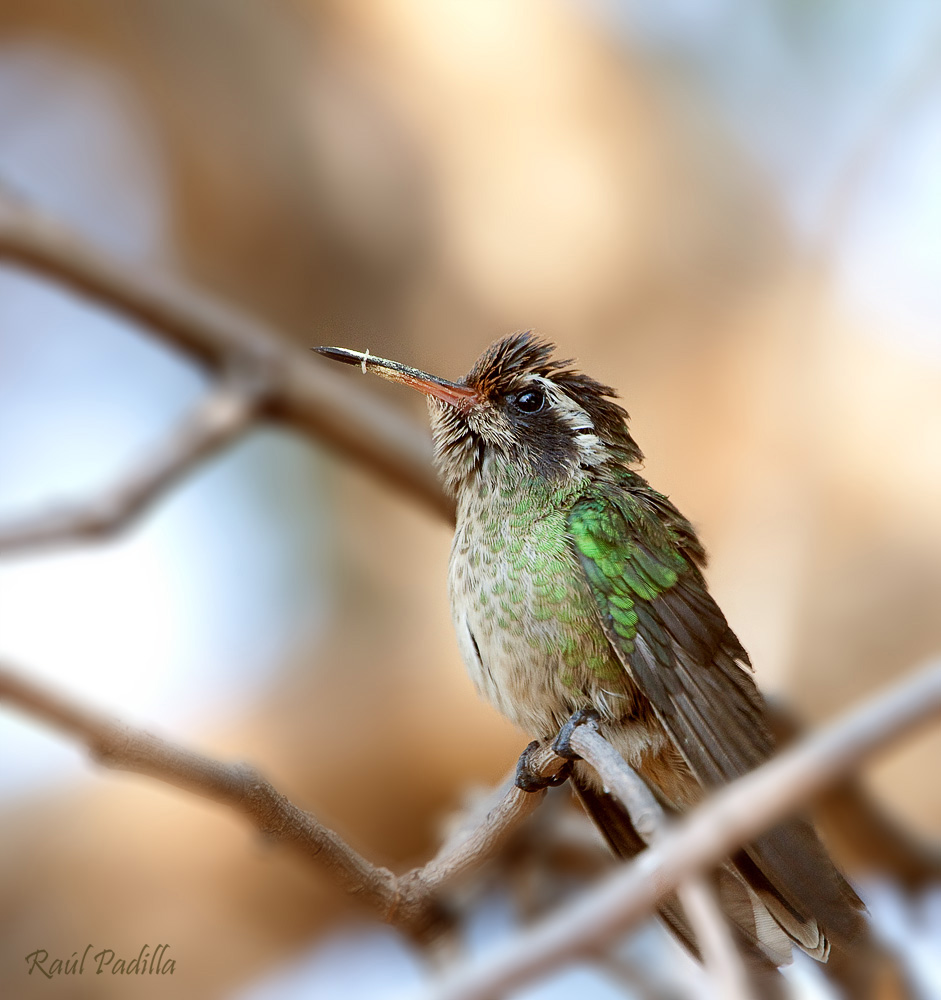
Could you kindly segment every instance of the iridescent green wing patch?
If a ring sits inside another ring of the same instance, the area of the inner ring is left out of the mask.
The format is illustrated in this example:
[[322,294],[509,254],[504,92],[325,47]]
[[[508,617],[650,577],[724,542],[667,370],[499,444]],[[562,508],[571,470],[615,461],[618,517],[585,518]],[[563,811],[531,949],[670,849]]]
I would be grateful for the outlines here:
[[741,668],[748,658],[710,594],[691,553],[687,554],[683,539],[693,531],[676,512],[677,531],[662,515],[675,509],[661,495],[629,490],[617,484],[601,485],[574,505],[567,520],[570,539],[600,613],[602,624],[614,649],[701,782],[711,787],[733,779],[765,760],[773,748],[763,720],[763,704],[749,674]]
[[626,654],[633,652],[639,622],[638,602],[650,602],[675,585],[680,575],[690,567],[680,551],[667,548],[655,551],[639,529],[626,505],[614,504],[604,495],[579,500],[569,515],[568,528],[576,551],[587,577],[592,592],[611,628],[619,638],[621,651]]

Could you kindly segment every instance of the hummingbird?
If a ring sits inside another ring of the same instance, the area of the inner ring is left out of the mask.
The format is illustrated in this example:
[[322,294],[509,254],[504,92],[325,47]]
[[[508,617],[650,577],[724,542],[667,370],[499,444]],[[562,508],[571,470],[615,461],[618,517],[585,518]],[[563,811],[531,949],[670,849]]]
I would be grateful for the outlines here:
[[[315,348],[323,355],[418,390],[428,397],[435,463],[444,489],[456,499],[457,519],[448,576],[452,617],[463,660],[479,693],[533,739],[554,741],[570,721],[591,713],[603,735],[642,777],[666,811],[679,814],[703,800],[709,792],[764,763],[775,753],[765,703],[753,679],[749,658],[708,589],[703,572],[707,557],[693,527],[667,496],[653,489],[637,470],[643,458],[614,389],[554,358],[555,345],[524,331],[501,338],[482,354],[464,378],[453,382],[383,358],[339,348]],[[863,903],[834,865],[809,822],[798,818],[779,825],[730,856],[713,876],[718,896],[762,997],[776,995],[777,968],[791,960],[792,945],[825,963],[833,946],[846,952],[864,934]],[[624,810],[584,762],[575,760],[569,773],[577,795],[616,855],[630,859],[645,847]],[[674,896],[662,904],[660,916],[695,955],[695,939]],[[534,787],[522,767],[518,785]]]

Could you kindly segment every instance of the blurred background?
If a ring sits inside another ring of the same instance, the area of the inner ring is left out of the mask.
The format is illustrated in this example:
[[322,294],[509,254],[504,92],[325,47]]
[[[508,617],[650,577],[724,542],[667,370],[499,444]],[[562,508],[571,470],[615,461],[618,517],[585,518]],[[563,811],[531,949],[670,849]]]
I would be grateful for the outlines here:
[[[298,343],[349,345],[456,378],[497,335],[534,327],[591,374],[620,388],[647,461],[645,474],[695,522],[711,553],[711,587],[752,656],[760,684],[812,725],[939,657],[941,630],[941,8],[932,0],[660,0],[372,0],[3,0],[0,4],[0,183],[125,261],[186,279],[272,322]],[[526,741],[473,694],[452,637],[445,585],[450,526],[342,459],[282,431],[261,429],[193,475],[117,541],[0,562],[0,657],[114,715],[225,759],[246,759],[370,858],[401,871],[430,857],[448,816],[505,774]],[[227,810],[144,779],[96,770],[70,742],[5,709],[0,714],[0,995],[166,996],[161,978],[80,977],[54,984],[24,975],[24,957],[38,946],[66,959],[89,943],[134,957],[143,945],[170,944],[176,996],[244,999],[408,996],[428,973],[422,957],[394,933],[367,921],[318,874],[264,844]],[[0,518],[7,520],[104,489],[201,396],[202,376],[143,330],[6,265],[0,269]],[[878,936],[901,953],[915,997],[941,997],[941,891],[900,885],[847,850],[838,856],[869,902]],[[520,994],[526,997],[700,996],[702,980],[669,939],[649,929],[613,960],[573,970]],[[941,731],[902,743],[865,770],[863,781],[885,810],[921,839],[941,837]],[[481,952],[553,893],[513,888],[497,867],[467,895],[463,946]],[[560,893],[594,874],[535,835],[515,870]],[[819,971],[800,963],[790,972],[796,997],[829,997]],[[374,379],[376,395],[424,420],[423,402]]]

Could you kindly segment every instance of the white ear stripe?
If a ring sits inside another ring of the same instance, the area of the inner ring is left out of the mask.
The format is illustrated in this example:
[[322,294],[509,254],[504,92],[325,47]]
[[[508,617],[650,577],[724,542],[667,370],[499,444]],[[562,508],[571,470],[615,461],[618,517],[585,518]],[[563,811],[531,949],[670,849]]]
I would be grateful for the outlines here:
[[550,402],[562,420],[571,429],[579,454],[579,465],[592,467],[602,464],[608,457],[607,450],[597,436],[592,418],[581,406],[549,380],[541,377],[535,377],[533,381],[538,381],[544,389]]

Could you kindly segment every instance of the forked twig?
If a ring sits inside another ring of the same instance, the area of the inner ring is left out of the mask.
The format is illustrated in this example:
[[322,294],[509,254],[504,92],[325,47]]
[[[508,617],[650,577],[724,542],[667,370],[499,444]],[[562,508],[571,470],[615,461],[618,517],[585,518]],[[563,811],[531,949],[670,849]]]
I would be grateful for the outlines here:
[[[750,1000],[747,974],[717,899],[700,872],[678,885],[677,895],[692,928],[707,972],[712,982],[717,1000]],[[660,841],[669,828],[668,819],[646,783],[624,760],[614,747],[601,736],[593,722],[588,722],[575,728],[570,738],[571,746],[595,769],[607,790],[617,798],[626,809],[636,832],[649,847]]]

